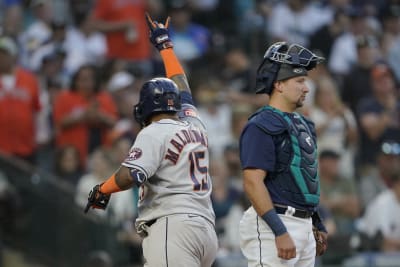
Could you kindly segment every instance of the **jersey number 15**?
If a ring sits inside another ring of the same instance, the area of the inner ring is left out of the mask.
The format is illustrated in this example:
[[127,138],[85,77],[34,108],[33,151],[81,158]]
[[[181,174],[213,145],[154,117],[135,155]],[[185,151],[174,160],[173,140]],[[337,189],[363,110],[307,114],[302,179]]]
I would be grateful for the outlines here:
[[[190,174],[193,184],[194,182],[193,190],[196,191],[205,191],[209,189],[208,180],[207,182],[208,176],[208,167],[206,166],[200,166],[200,160],[205,158],[205,151],[196,151],[198,152],[193,152],[189,154],[190,168]],[[199,181],[199,176],[201,177]]]

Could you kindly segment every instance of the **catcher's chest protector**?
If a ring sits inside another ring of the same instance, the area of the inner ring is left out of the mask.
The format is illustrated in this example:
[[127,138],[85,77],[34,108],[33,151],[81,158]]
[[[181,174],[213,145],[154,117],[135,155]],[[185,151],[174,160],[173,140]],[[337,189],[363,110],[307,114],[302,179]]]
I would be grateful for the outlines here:
[[276,149],[276,162],[275,171],[268,173],[266,181],[267,187],[271,186],[279,190],[285,199],[289,199],[302,206],[317,206],[319,201],[319,184],[316,137],[313,124],[305,119],[300,114],[294,113],[284,113],[267,105],[254,115],[251,118],[258,127],[268,134],[273,136]]

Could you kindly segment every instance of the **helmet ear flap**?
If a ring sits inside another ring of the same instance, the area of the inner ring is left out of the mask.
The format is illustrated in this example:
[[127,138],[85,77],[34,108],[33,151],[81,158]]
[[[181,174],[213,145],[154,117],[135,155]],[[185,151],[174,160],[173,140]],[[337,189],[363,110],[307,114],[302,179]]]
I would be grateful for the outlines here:
[[275,81],[281,65],[274,62],[269,62],[268,60],[264,60],[260,66],[257,71],[256,82],[256,94],[263,94],[261,93],[269,94],[271,93],[273,88],[273,84]]
[[143,115],[142,106],[141,108],[141,103],[137,103],[139,104],[134,105],[133,111],[133,115],[136,121],[142,126],[144,126]]

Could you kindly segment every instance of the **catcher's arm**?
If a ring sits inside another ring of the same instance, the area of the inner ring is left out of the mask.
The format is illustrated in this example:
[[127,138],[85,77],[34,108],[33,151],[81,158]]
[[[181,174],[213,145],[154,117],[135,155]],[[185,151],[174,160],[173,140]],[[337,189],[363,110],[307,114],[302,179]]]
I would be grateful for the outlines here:
[[170,37],[169,33],[169,29],[170,17],[167,18],[164,24],[153,21],[149,14],[146,13],[146,19],[149,29],[150,33],[149,37],[150,41],[153,45],[159,51],[163,61],[167,77],[173,80],[181,91],[185,91],[191,93],[187,78],[183,69],[173,50],[173,44]]

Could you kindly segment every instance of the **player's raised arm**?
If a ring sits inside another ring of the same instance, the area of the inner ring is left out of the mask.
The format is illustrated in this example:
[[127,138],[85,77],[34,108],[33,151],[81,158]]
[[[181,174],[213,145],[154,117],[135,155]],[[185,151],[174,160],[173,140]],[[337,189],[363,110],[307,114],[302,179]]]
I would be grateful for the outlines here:
[[170,17],[167,18],[164,24],[153,21],[149,14],[146,14],[146,19],[150,30],[150,34],[149,38],[154,47],[158,49],[163,60],[167,78],[169,78],[173,80],[181,91],[191,93],[189,85],[184,71],[182,66],[176,56],[173,50],[173,44],[169,35],[168,26],[169,28]]

